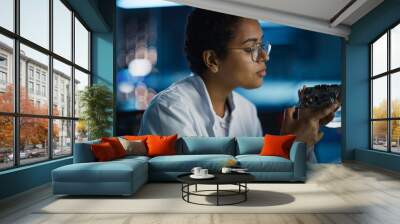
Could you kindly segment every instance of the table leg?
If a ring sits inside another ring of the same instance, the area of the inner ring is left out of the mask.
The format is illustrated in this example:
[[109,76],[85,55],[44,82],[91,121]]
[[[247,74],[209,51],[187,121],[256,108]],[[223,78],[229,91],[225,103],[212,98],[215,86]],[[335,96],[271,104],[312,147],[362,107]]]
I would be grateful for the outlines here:
[[187,192],[188,190],[187,197],[187,201],[190,202],[189,198],[190,194],[190,184],[188,184]]
[[247,185],[247,181],[245,184],[245,201],[247,201],[247,191],[248,193]]
[[219,206],[219,184],[217,184],[217,206]]
[[195,192],[199,191],[197,189],[197,184],[195,184]]

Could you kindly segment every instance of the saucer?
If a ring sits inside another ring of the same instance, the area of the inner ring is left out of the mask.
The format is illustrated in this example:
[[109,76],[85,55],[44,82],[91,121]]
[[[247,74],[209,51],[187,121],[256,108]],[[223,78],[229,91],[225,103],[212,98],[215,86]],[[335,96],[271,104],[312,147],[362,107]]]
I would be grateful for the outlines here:
[[215,177],[215,176],[211,174],[203,175],[196,175],[192,174],[191,176],[190,174],[190,178],[197,179],[210,179]]

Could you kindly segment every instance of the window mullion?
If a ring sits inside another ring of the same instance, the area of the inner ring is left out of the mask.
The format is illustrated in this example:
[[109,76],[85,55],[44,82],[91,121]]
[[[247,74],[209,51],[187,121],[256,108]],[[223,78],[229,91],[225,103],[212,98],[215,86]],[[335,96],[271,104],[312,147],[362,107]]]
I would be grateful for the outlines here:
[[[387,102],[388,117],[390,118],[392,117],[391,108],[391,73],[387,74],[387,87],[388,93],[387,91],[388,103]],[[387,71],[391,70],[390,69],[390,29],[387,33]],[[391,132],[392,124],[391,126],[392,121],[390,120],[387,125],[388,139],[388,152],[391,152],[391,141],[392,143],[391,136]]]
[[[52,117],[53,115],[53,95],[52,91],[53,87],[53,59],[52,55],[49,55],[49,62],[48,81],[49,85],[48,86],[49,95],[48,93],[49,108],[48,112],[50,117],[48,121],[48,145],[49,159],[53,159],[53,121]],[[53,0],[49,0],[49,48],[50,52],[53,52]]]
[[369,100],[369,115],[370,119],[369,128],[369,138],[370,149],[373,149],[373,140],[374,142],[373,135],[373,120],[372,122],[373,116],[373,81],[372,77],[373,67],[373,47],[372,43],[369,48],[370,55],[369,59],[370,63],[369,69],[370,67],[369,76],[369,84],[370,88],[369,95],[370,93]]
[[[13,67],[14,72],[14,113],[15,111],[14,120],[14,136],[13,134],[14,142],[14,166],[19,166],[20,162],[20,155],[19,151],[20,145],[19,139],[20,133],[20,118],[15,115],[20,113],[20,107],[19,103],[20,99],[20,42],[18,38],[14,38],[14,69]],[[14,30],[18,36],[20,32],[20,0],[14,0]]]
[[[75,17],[75,13],[76,12],[72,11],[71,21],[72,25],[72,33],[71,31],[72,39],[71,37],[72,45],[71,53],[72,57],[72,62],[73,66],[70,68],[72,68],[71,79],[72,80],[71,85],[72,97],[71,95],[72,100],[71,111],[71,117],[75,118],[75,23],[74,19]],[[75,140],[75,132],[76,120],[73,120],[71,126],[72,124],[71,141],[71,145],[72,155],[74,154],[75,148],[74,150]]]

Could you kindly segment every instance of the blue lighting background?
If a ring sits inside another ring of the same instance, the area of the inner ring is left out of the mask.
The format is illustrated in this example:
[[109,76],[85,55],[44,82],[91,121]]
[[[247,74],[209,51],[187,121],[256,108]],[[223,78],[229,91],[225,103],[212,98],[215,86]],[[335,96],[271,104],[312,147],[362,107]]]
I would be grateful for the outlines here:
[[[141,114],[145,108],[145,104],[139,106],[137,94],[148,91],[155,94],[166,88],[174,82],[190,74],[183,50],[186,19],[192,8],[185,6],[171,7],[129,9],[117,8],[117,75],[116,79],[117,91],[117,134],[133,134],[137,131]],[[312,86],[318,84],[341,84],[342,52],[343,39],[338,37],[266,22],[260,21],[264,32],[265,40],[271,42],[272,46],[270,60],[267,64],[267,75],[264,80],[263,86],[254,90],[237,89],[237,91],[256,105],[263,128],[264,133],[279,134],[280,124],[284,108],[295,105],[298,101],[297,92],[303,85]],[[339,111],[335,116],[336,128],[323,127],[324,137],[316,146],[316,155],[319,162],[339,163],[341,155],[341,116]],[[143,41],[146,49],[153,48],[156,52],[156,61],[148,75],[143,77],[133,77],[129,69],[129,62],[139,55],[138,49],[143,49]]]

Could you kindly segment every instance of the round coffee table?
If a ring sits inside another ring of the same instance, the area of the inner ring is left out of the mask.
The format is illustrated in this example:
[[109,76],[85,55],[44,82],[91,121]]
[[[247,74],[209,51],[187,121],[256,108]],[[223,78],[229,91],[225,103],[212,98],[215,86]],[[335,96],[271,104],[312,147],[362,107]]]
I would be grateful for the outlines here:
[[[249,190],[246,184],[255,180],[254,176],[248,173],[231,173],[225,174],[219,173],[213,174],[215,177],[211,179],[194,179],[190,177],[191,173],[186,174],[178,175],[177,180],[183,184],[181,189],[182,193],[182,199],[187,202],[190,203],[202,205],[217,205],[217,206],[238,204],[247,200],[247,193]],[[207,204],[197,203],[190,200],[190,196],[216,197],[216,204]],[[231,196],[241,196],[239,200],[229,203],[221,203],[220,201],[221,197],[229,197]],[[200,184],[201,185],[216,185],[216,190],[198,190],[196,186]],[[226,190],[220,189],[220,185],[234,185],[238,186],[238,190]],[[195,191],[190,191],[190,186],[195,185]],[[204,193],[215,192],[215,194],[206,194]]]

